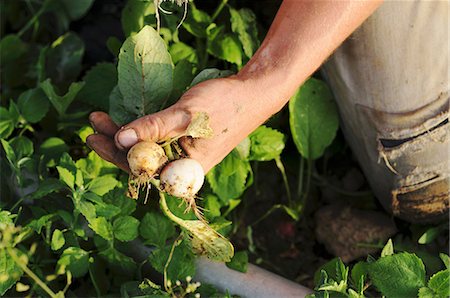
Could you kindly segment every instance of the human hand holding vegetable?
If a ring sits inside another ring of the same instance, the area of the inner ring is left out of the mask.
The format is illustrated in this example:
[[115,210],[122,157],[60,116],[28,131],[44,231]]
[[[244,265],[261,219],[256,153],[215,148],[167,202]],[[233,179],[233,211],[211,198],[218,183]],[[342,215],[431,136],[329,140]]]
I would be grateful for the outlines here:
[[186,153],[192,158],[200,162],[205,172],[221,161],[240,141],[272,115],[281,109],[300,84],[321,65],[334,49],[378,7],[380,1],[344,2],[334,2],[285,0],[282,5],[262,45],[255,55],[237,75],[231,77],[206,81],[192,88],[182,96],[176,104],[162,111],[138,119],[119,129],[107,114],[100,112],[92,113],[90,119],[97,133],[89,137],[87,142],[100,156],[125,170],[129,170],[126,158],[126,150],[141,140],[163,141],[183,134],[196,112],[205,112],[209,117],[211,127],[214,133],[212,137],[207,139],[195,139],[183,138],[180,142]]

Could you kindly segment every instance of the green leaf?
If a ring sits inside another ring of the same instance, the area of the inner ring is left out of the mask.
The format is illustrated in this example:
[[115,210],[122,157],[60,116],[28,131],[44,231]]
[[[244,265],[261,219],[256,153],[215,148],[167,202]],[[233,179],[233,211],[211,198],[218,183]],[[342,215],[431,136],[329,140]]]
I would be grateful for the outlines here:
[[389,256],[394,254],[394,248],[393,243],[391,239],[389,239],[387,243],[382,250],[381,255],[381,257]]
[[10,136],[10,135],[13,131],[17,122],[18,118],[11,114],[6,108],[2,107],[0,107],[0,138],[6,138]]
[[67,185],[70,189],[74,190],[75,188],[75,178],[73,174],[68,170],[67,169],[60,166],[55,167],[57,168],[59,175],[59,179]]
[[248,158],[249,160],[266,161],[274,159],[280,155],[285,146],[284,135],[276,130],[265,126],[259,126],[250,136],[251,145],[250,150],[250,154]]
[[422,287],[421,289],[420,287],[418,294],[418,298],[440,298],[436,296],[435,295],[434,291],[427,287]]
[[241,252],[236,252],[230,262],[226,263],[226,266],[237,271],[245,273],[247,272],[248,262],[248,255],[246,251],[239,251]]
[[229,12],[230,10],[231,19],[230,19],[232,31],[237,34],[240,41],[243,47],[245,55],[250,59],[259,47],[258,33],[256,25],[256,17],[253,12],[249,9],[244,8],[239,10],[236,10],[230,7]]
[[134,34],[138,32],[142,29],[145,24],[145,17],[150,14],[155,14],[155,9],[152,1],[128,0],[125,6],[122,11],[121,22],[123,31],[126,37]]
[[113,226],[114,237],[119,240],[125,242],[130,241],[135,239],[138,235],[139,220],[131,216],[123,216],[119,217],[114,221]]
[[74,33],[70,32],[61,36],[52,43],[46,54],[46,62],[45,69],[47,76],[51,82],[65,91],[69,84],[77,79],[81,71],[81,63],[84,53],[84,42]]
[[22,115],[28,122],[32,123],[36,123],[40,121],[47,113],[49,109],[49,102],[46,96],[40,88],[33,88],[35,89],[30,89],[24,92],[19,96],[18,101],[18,107]]
[[0,230],[4,228],[5,226],[9,225],[13,225],[13,218],[17,216],[15,214],[11,214],[9,211],[3,210],[0,209]]
[[65,239],[63,233],[59,229],[55,229],[52,235],[51,244],[51,249],[55,251],[58,250],[63,247],[65,243]]
[[131,276],[135,274],[137,268],[136,264],[132,258],[125,255],[112,247],[100,252],[99,255],[105,259],[110,265],[110,267],[116,275],[118,274]]
[[172,44],[169,49],[169,52],[171,56],[173,63],[176,64],[181,61],[185,60],[192,63],[193,64],[197,64],[198,62],[198,58],[195,49],[186,44],[182,42],[179,42]]
[[41,233],[42,228],[48,224],[50,222],[56,217],[56,213],[54,213],[50,214],[44,215],[37,219],[32,220],[31,222],[26,225],[28,227],[32,229],[39,234]]
[[113,164],[99,157],[99,156],[95,151],[91,151],[86,158],[79,159],[76,163],[77,168],[82,171],[83,175],[86,179],[93,179],[97,177],[110,174],[114,175],[118,174],[118,168]]
[[289,104],[290,120],[290,126],[294,142],[301,155],[306,158],[316,159],[321,157],[326,147],[331,144],[338,128],[338,116],[336,107],[331,92],[325,83],[317,79],[311,78],[302,85],[291,99]]
[[76,133],[80,138],[83,142],[84,143],[86,143],[86,140],[88,136],[95,133],[92,127],[90,126],[83,126],[83,127],[79,129]]
[[222,201],[226,203],[231,199],[235,199],[242,195],[247,186],[246,183],[248,177],[251,170],[250,164],[246,161],[243,161],[232,152],[220,163],[208,172],[206,176],[209,184],[214,192]]
[[102,196],[109,192],[111,190],[116,186],[118,182],[114,177],[110,176],[101,176],[96,178],[95,178],[87,185],[87,189],[92,192],[100,196]]
[[433,291],[434,291],[437,297],[449,297],[450,295],[450,269],[445,269],[447,270],[442,270],[438,272],[432,276],[431,277],[428,282],[428,287]]
[[2,69],[4,65],[12,62],[20,57],[27,52],[28,45],[20,39],[20,37],[16,35],[11,34],[7,35],[0,40],[0,61],[2,61]]
[[361,278],[365,279],[365,277],[367,274],[367,268],[368,264],[366,262],[360,261],[361,262],[357,262],[353,267],[351,271],[351,277],[353,284],[358,285]]
[[158,213],[154,212],[149,212],[143,217],[139,226],[139,232],[142,237],[146,240],[145,243],[148,244],[152,244],[157,246],[162,249],[166,244],[167,239],[172,238],[175,234],[175,228],[171,221],[164,216]]
[[439,226],[438,226],[430,228],[418,239],[418,243],[421,244],[426,244],[430,243],[439,236],[440,233],[444,230],[445,226],[443,225]]
[[17,160],[19,160],[25,157],[29,157],[33,154],[34,150],[33,146],[33,142],[29,139],[23,136],[19,136],[10,140],[9,143],[12,149],[14,150]]
[[207,42],[207,49],[210,54],[216,57],[237,65],[241,67],[242,63],[243,53],[238,38],[234,35],[228,33],[224,33],[224,26],[217,27],[213,22],[207,29],[207,33],[208,37]]
[[189,86],[191,82],[194,77],[194,73],[195,69],[193,64],[186,60],[180,60],[176,65],[174,69],[173,76],[173,87],[172,92],[170,96],[170,99],[165,106],[168,106],[176,102],[186,90]]
[[43,142],[38,150],[38,154],[44,156],[43,160],[44,164],[50,167],[55,165],[57,160],[61,157],[64,152],[68,152],[69,148],[62,139],[56,137],[52,137],[50,138],[49,138]]
[[119,126],[126,124],[136,119],[138,115],[134,113],[127,110],[124,105],[124,99],[122,95],[118,86],[116,86],[112,91],[109,98],[109,114],[114,122]]
[[[6,248],[0,248],[0,296],[4,297],[3,296],[6,292],[9,289],[20,279],[23,274],[23,272],[21,269],[10,256],[7,252]],[[16,254],[19,254],[19,250],[15,249]]]
[[71,20],[77,20],[81,18],[88,12],[92,5],[94,1],[95,0],[79,0],[75,1],[71,0],[61,0],[61,3],[64,7]]
[[401,253],[383,257],[368,265],[368,273],[373,283],[382,294],[388,297],[415,297],[421,287],[425,286],[425,268],[421,259],[414,254],[406,253]]
[[186,19],[182,24],[183,28],[196,37],[205,38],[207,37],[206,31],[207,27],[211,24],[211,19],[209,15],[205,12],[196,8],[191,1],[189,6],[188,13]]
[[[195,257],[187,244],[183,241],[179,245],[175,247],[173,254],[172,259],[167,269],[167,275],[169,280],[173,281],[180,280],[184,280],[188,276],[194,276],[195,272]],[[163,273],[172,245],[168,245],[163,248],[160,248],[153,250],[148,259],[153,268],[159,272]]]
[[106,240],[113,240],[113,228],[109,222],[103,217],[98,217],[90,220],[88,219],[89,223],[89,227],[97,234],[99,235]]
[[82,249],[78,247],[70,247],[65,249],[57,263],[60,269],[62,267],[69,271],[70,271],[75,278],[84,276],[87,272],[89,267],[89,253]]
[[47,80],[41,83],[40,86],[60,116],[65,115],[67,109],[83,86],[84,86],[84,82],[72,83],[70,86],[68,91],[65,95],[61,96],[56,93],[54,87],[49,78]]
[[3,139],[0,139],[1,142],[7,158],[11,166],[14,168],[16,167],[16,162],[17,164],[18,159],[13,148],[12,147],[9,142]]
[[80,100],[104,111],[109,111],[109,100],[110,94],[115,86],[117,85],[117,69],[113,63],[99,63],[90,69],[83,78],[85,84],[78,94],[76,98]]
[[244,160],[248,160],[250,153],[251,142],[249,137],[247,137],[241,141],[234,149],[234,150],[240,159]]
[[139,33],[126,39],[122,47],[119,55],[118,72],[118,85],[124,100],[123,104],[127,111],[134,113],[139,116],[159,111],[170,94],[172,89],[172,85],[173,67],[170,56],[163,41],[157,32],[151,26],[145,26]]
[[120,210],[120,214],[124,215],[128,215],[134,212],[135,209],[137,204],[136,201],[129,198],[125,195],[125,190],[120,188],[116,188],[106,194],[103,198],[104,202],[109,203],[119,208]]
[[450,269],[450,258],[447,254],[441,253],[439,253],[439,256],[442,261],[447,269]]
[[221,215],[220,208],[222,207],[221,204],[216,196],[211,194],[209,194],[204,198],[205,204],[205,211],[204,213],[207,219],[210,220],[215,219],[213,218],[218,217]]
[[200,83],[207,80],[219,78],[227,77],[233,74],[233,72],[229,70],[221,70],[214,68],[209,68],[201,71],[192,81],[190,85],[191,87]]

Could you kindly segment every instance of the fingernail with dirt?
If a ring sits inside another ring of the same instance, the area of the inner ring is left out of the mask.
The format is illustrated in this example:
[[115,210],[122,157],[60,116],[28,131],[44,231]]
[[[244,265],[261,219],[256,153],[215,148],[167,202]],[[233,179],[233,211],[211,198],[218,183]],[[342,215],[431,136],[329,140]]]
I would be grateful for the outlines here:
[[121,131],[117,137],[117,140],[120,145],[125,148],[128,148],[132,146],[138,142],[138,137],[134,129],[127,129],[122,131]]

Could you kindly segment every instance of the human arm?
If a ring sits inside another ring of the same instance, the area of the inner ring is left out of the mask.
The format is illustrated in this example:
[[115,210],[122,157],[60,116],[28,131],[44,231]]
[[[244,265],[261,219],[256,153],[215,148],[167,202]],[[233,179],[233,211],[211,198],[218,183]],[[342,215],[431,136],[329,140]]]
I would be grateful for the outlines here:
[[214,137],[207,139],[182,139],[181,144],[188,155],[200,162],[206,172],[223,159],[240,141],[284,106],[301,83],[307,79],[323,62],[379,5],[380,1],[312,1],[284,0],[264,41],[253,57],[239,73],[231,77],[206,81],[192,88],[182,96],[176,104],[160,112],[145,116],[130,123],[119,129],[105,113],[98,112],[91,114],[90,119],[97,133],[88,137],[88,144],[101,156],[127,170],[125,151],[140,140],[150,139],[156,141],[161,141],[181,134],[185,130],[195,112],[206,112],[210,118],[210,125],[214,132]]

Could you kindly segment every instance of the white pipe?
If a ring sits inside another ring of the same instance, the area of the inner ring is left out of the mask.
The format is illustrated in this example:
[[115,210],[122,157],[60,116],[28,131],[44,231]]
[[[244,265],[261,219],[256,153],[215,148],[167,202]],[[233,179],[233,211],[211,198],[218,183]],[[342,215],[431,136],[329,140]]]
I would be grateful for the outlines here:
[[195,279],[201,282],[208,283],[213,285],[220,290],[224,292],[227,290],[232,294],[250,298],[273,298],[278,297],[282,298],[297,297],[303,297],[312,292],[309,288],[304,287],[297,283],[291,281],[252,264],[248,264],[248,269],[246,273],[242,273],[228,268],[225,264],[211,261],[205,258],[197,258],[197,267]]

